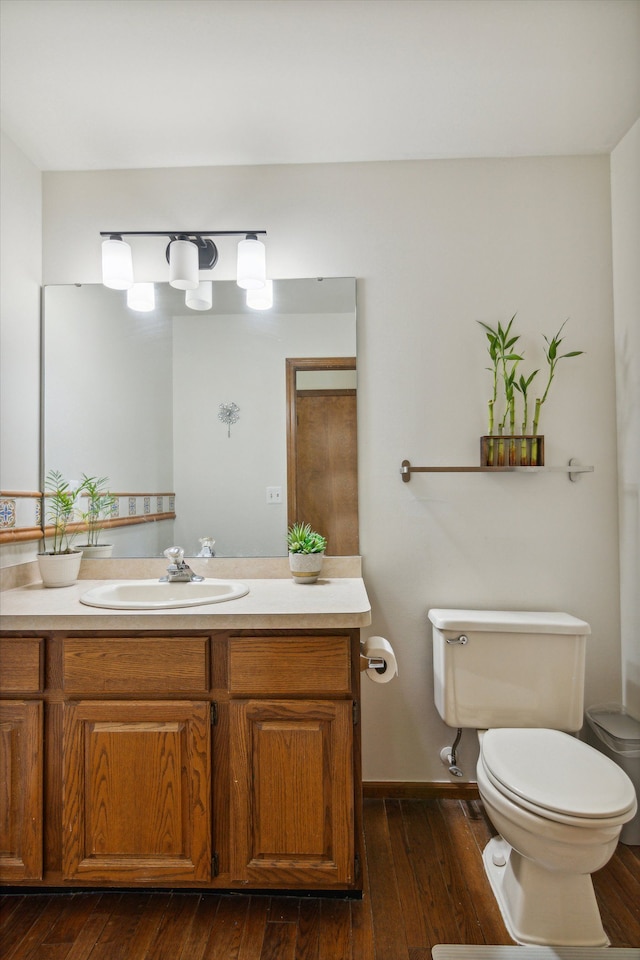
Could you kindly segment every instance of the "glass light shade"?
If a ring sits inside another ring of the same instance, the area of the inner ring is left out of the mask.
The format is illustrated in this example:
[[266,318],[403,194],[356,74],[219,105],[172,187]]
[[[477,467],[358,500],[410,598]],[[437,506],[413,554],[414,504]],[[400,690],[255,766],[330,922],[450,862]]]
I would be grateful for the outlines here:
[[273,304],[273,280],[267,280],[262,288],[256,289],[248,289],[246,295],[246,303],[249,308],[259,310],[266,310],[272,308]]
[[266,281],[266,256],[264,244],[256,238],[250,236],[238,243],[237,258],[237,283],[241,288],[249,290],[262,288]]
[[185,297],[186,306],[192,309],[202,311],[212,308],[213,293],[212,289],[213,285],[212,281],[201,281],[196,289],[187,291]]
[[155,310],[155,291],[153,282],[139,282],[133,284],[127,291],[127,306],[131,309],[140,312],[149,312]]
[[102,268],[103,284],[111,289],[126,290],[133,285],[133,273],[132,254],[130,245],[121,239],[111,237],[102,241]]
[[195,290],[199,283],[199,260],[198,247],[191,240],[172,240],[169,247],[169,284],[175,288],[183,290]]

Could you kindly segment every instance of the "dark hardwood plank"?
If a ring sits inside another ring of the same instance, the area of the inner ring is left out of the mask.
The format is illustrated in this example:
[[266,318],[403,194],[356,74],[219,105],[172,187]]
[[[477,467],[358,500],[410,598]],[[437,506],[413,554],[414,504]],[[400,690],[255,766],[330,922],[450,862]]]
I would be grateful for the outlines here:
[[[640,947],[640,868],[631,872],[619,856],[614,856],[610,862],[593,876],[594,887],[605,929],[612,942],[617,946]],[[625,845],[619,844],[619,849]]]
[[351,913],[349,901],[329,899],[321,902],[320,910],[319,957],[323,960],[352,960]]
[[184,941],[190,929],[199,901],[197,896],[185,894],[174,894],[171,899],[158,927],[156,935],[146,955],[144,960],[173,960],[181,954]]
[[101,893],[75,894],[68,901],[67,906],[63,909],[43,940],[43,946],[63,944],[70,945],[74,943],[83,927],[100,902],[101,898]]
[[31,896],[15,898],[20,905],[14,909],[10,908],[11,897],[7,897],[2,906],[2,922],[0,927],[3,949],[3,960],[10,960],[12,953],[18,946],[51,898],[47,895],[29,895]]
[[437,936],[432,924],[433,911],[430,907],[430,897],[425,878],[424,864],[425,856],[420,838],[414,835],[411,822],[414,809],[410,804],[401,805],[400,800],[391,799],[384,802],[402,910],[408,947],[420,943],[437,942]]
[[295,960],[325,960],[319,953],[321,913],[321,904],[320,899],[313,899],[301,900],[299,911],[298,928],[295,955]]
[[[260,960],[265,933],[269,905],[268,898],[260,896],[252,896],[249,905],[238,960]],[[191,957],[185,957],[184,960],[191,960]]]
[[513,943],[506,929],[496,900],[488,891],[488,883],[474,834],[470,831],[468,818],[478,819],[476,811],[461,801],[447,801],[443,811],[451,841],[452,851],[463,866],[467,893],[462,905],[470,901],[482,939],[479,943],[499,945],[509,945]]
[[31,906],[35,908],[27,912],[27,932],[21,931],[19,924],[11,937],[4,936],[3,940],[4,960],[30,960],[37,957],[37,950],[64,904],[59,903],[56,897],[51,896],[43,897],[36,895],[37,903]]
[[220,899],[218,895],[203,894],[199,897],[190,927],[184,939],[181,952],[176,955],[176,960],[203,960],[218,907]]
[[101,934],[108,919],[107,914],[94,913],[88,919],[81,929],[79,934],[66,957],[66,960],[88,960],[89,956],[94,956],[93,951],[97,941]]
[[352,950],[353,960],[375,960],[375,951],[373,935],[373,919],[368,860],[365,854],[362,866],[363,875],[362,879],[363,891],[361,900],[355,900],[351,902],[352,935],[353,939]]
[[[268,922],[266,925],[260,960],[295,960],[296,925],[286,922]],[[231,956],[225,956],[224,960],[232,960]]]
[[243,897],[221,896],[217,911],[212,926],[210,936],[205,954],[206,960],[238,960],[243,933],[243,930],[249,907],[251,897]]
[[364,799],[364,827],[366,839],[366,852],[369,869],[369,878],[374,940],[376,956],[388,960],[408,960],[408,950],[405,933],[404,920],[396,878],[393,854],[383,800]]
[[[124,900],[131,902],[116,905],[94,950],[91,954],[91,960],[111,960],[115,957],[119,960],[145,960],[149,948],[171,899],[171,893],[152,894],[146,903],[140,901],[138,893],[124,894]],[[137,921],[124,926],[124,939],[120,937],[120,917],[137,915]]]

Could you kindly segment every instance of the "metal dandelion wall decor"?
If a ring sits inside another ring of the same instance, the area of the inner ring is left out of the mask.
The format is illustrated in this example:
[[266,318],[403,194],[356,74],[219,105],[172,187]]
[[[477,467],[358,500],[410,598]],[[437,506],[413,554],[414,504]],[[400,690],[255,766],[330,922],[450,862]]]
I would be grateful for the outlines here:
[[219,408],[218,419],[227,425],[228,429],[228,437],[230,437],[230,429],[231,425],[236,423],[239,419],[239,413],[240,409],[236,403],[232,402],[230,403],[220,403]]

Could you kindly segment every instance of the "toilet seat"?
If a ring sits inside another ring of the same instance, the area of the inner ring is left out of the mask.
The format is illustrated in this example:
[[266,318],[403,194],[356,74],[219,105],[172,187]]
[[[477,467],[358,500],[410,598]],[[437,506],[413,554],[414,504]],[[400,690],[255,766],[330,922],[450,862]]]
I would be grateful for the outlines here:
[[498,728],[486,731],[482,740],[481,761],[488,778],[498,791],[512,802],[546,819],[564,823],[598,827],[623,822],[636,807],[635,791],[632,782],[612,760],[584,743],[561,731],[538,728]]

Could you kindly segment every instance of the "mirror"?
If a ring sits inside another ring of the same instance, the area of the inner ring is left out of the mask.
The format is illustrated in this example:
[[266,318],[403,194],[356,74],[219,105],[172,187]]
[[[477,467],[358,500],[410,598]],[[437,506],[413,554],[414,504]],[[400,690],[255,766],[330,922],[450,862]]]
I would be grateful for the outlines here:
[[116,496],[116,506],[99,542],[114,544],[113,557],[160,556],[167,545],[180,544],[188,557],[200,553],[202,538],[213,538],[216,557],[286,556],[287,516],[287,358],[356,357],[355,279],[351,278],[274,280],[274,307],[268,311],[247,309],[244,292],[232,281],[215,281],[212,309],[194,312],[185,306],[184,292],[156,283],[156,308],[150,313],[133,312],[126,305],[126,294],[97,284],[46,286],[43,295],[43,474],[58,469],[73,485],[83,475],[109,478],[109,488]]

